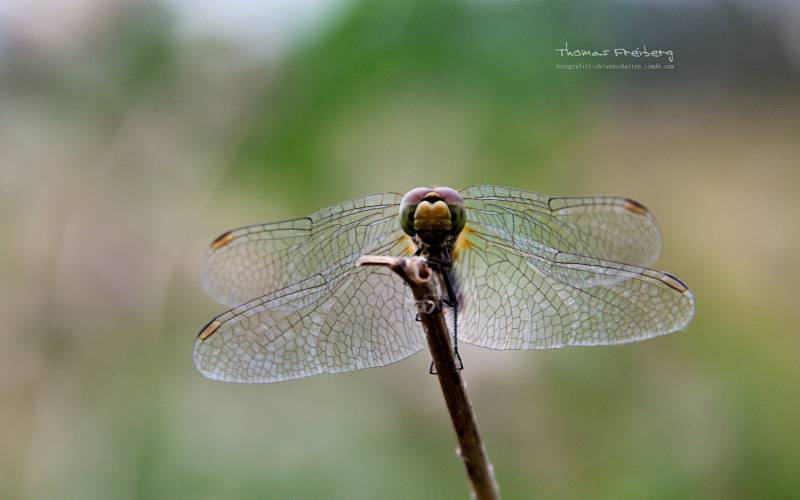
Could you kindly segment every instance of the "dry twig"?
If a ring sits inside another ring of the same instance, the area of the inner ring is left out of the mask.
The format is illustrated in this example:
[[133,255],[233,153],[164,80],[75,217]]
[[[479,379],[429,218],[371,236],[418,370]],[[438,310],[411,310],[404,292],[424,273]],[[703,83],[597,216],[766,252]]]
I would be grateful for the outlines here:
[[474,497],[478,499],[499,499],[499,492],[492,468],[479,433],[474,413],[459,371],[455,362],[449,332],[440,305],[440,294],[436,284],[435,275],[428,265],[426,259],[421,257],[401,258],[382,256],[365,256],[359,259],[358,265],[386,266],[400,276],[410,287],[418,305],[419,317],[425,331],[431,353],[442,391],[455,429],[459,444],[459,456],[464,462],[471,484]]

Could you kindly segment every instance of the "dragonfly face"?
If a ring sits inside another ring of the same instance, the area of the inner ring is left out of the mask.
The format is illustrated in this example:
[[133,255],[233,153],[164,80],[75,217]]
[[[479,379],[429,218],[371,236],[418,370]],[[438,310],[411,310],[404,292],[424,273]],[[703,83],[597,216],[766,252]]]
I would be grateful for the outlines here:
[[685,329],[695,313],[694,293],[679,278],[651,268],[661,250],[661,236],[654,217],[646,207],[627,198],[598,196],[580,197],[551,197],[524,190],[492,186],[473,186],[456,191],[449,188],[418,188],[406,193],[370,194],[323,209],[305,218],[242,227],[224,233],[210,244],[203,266],[203,288],[230,309],[211,320],[198,334],[194,347],[194,362],[204,376],[228,382],[261,383],[388,365],[424,349],[426,344],[405,284],[386,268],[355,266],[362,255],[408,256],[421,249],[424,256],[451,255],[453,259],[441,258],[457,287],[458,341],[493,349],[537,349],[630,343]]
[[463,197],[456,191],[450,188],[444,187],[435,188],[419,187],[408,192],[400,202],[400,224],[403,230],[408,236],[418,239],[420,243],[431,246],[437,246],[446,241],[453,241],[464,228],[466,220],[466,214]]

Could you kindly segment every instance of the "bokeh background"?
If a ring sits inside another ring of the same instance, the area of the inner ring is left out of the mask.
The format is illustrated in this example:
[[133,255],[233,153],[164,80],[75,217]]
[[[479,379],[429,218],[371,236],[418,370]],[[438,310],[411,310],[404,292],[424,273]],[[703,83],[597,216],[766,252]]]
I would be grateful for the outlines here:
[[[405,191],[419,185],[499,184],[562,195],[614,194],[641,200],[658,216],[664,235],[664,253],[657,266],[683,278],[696,292],[698,315],[686,331],[632,346],[521,352],[464,351],[465,374],[484,437],[505,498],[797,498],[800,494],[800,338],[796,260],[800,238],[800,9],[795,2],[630,0],[611,3],[309,0],[257,1],[6,0],[0,4],[0,401],[0,498],[184,498],[465,498],[468,490],[447,414],[425,353],[386,368],[259,386],[228,385],[204,380],[192,366],[191,349],[197,330],[221,310],[199,287],[199,267],[208,241],[229,227],[299,216],[368,192]],[[674,71],[557,71],[559,46],[575,48],[642,47],[676,51]]]

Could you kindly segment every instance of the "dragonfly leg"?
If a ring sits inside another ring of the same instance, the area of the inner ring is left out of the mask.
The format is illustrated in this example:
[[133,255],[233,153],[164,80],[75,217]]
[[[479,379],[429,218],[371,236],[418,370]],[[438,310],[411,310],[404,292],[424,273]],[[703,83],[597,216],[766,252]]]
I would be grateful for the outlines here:
[[[428,258],[428,261],[438,267],[441,274],[447,297],[441,300],[441,305],[452,308],[453,316],[453,352],[456,362],[456,370],[463,370],[463,362],[458,350],[458,302],[457,295],[453,286],[453,279],[451,273],[452,266],[449,253],[445,247],[442,260]],[[429,371],[430,374],[436,374],[435,366],[432,361]]]
[[[456,360],[456,371],[460,371],[463,370],[463,363],[459,353],[456,350],[454,353]],[[438,374],[438,373],[435,368],[434,363],[432,360],[429,369],[429,374],[434,375]]]
[[448,298],[442,302],[449,307],[451,307],[453,312],[453,349],[457,362],[457,370],[463,370],[463,364],[458,349],[458,301],[457,296],[452,285],[452,280],[449,268],[442,268],[442,275],[448,297]]
[[456,366],[456,370],[460,371],[463,370],[464,366],[463,367],[463,362],[460,355],[456,349],[454,353],[457,361]]
[[[457,349],[455,349],[454,354],[456,362],[456,370],[459,371],[463,370],[464,366],[460,355]],[[434,375],[438,374],[435,368],[433,360],[431,361],[429,369],[429,374]]]

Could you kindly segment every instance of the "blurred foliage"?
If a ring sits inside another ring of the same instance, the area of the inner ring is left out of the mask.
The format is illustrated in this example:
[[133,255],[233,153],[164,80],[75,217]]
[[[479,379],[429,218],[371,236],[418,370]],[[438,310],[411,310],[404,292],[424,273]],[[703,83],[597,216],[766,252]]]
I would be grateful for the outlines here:
[[[464,141],[475,164],[489,164],[512,182],[518,173],[533,170],[552,152],[574,137],[564,132],[574,132],[586,79],[553,71],[555,41],[567,38],[581,44],[587,32],[569,24],[577,8],[560,2],[520,3],[468,3],[444,0],[413,2],[354,2],[335,24],[294,54],[280,70],[276,82],[268,86],[230,176],[249,184],[279,183],[288,193],[289,204],[305,191],[306,179],[316,179],[317,189],[340,192],[349,180],[341,178],[327,139],[352,116],[369,119],[357,112],[389,103],[410,92],[456,102],[466,120],[477,129],[475,141]],[[400,126],[413,129],[436,117],[426,112],[404,116]],[[355,129],[369,141],[370,123],[363,123]],[[442,165],[430,164],[429,169],[441,169]]]

